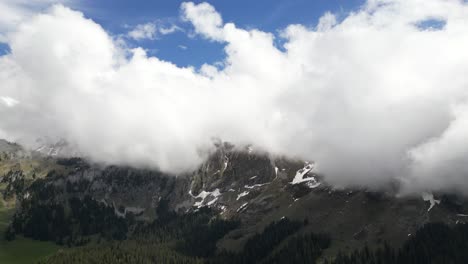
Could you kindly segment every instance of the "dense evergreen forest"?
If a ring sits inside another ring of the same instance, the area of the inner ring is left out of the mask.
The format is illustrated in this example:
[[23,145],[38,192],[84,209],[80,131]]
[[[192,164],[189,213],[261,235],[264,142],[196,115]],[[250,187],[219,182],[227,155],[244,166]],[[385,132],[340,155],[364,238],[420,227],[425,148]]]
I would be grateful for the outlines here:
[[468,263],[468,224],[460,224],[452,227],[439,223],[431,223],[418,230],[416,234],[406,241],[404,245],[399,249],[393,249],[387,245],[381,248],[375,250],[371,250],[367,247],[361,250],[356,251],[348,255],[343,254],[339,254],[335,260],[328,263],[339,264],[420,264],[459,264]]
[[[243,249],[237,253],[215,251],[215,245],[221,233],[228,230],[233,223],[217,223],[212,226],[205,224],[205,228],[193,233],[184,221],[196,222],[193,227],[198,230],[199,220],[205,217],[201,214],[197,216],[192,215],[184,220],[177,220],[177,224],[185,225],[189,232],[183,235],[169,226],[163,228],[166,239],[158,240],[149,239],[149,234],[143,235],[137,239],[91,244],[62,251],[40,263],[65,263],[69,264],[78,263],[206,263],[214,264],[228,263],[313,263],[338,264],[403,264],[408,263],[417,264],[468,263],[468,224],[462,224],[452,227],[437,223],[425,225],[399,249],[392,248],[386,244],[378,249],[365,248],[348,254],[340,253],[333,259],[325,259],[321,258],[322,253],[332,242],[327,235],[315,234],[297,234],[303,223],[284,219],[272,223],[261,232],[248,239]],[[201,232],[208,232],[199,241],[198,237]],[[171,239],[172,235],[181,239]],[[211,246],[204,247],[204,243]]]
[[[216,252],[216,242],[229,231],[237,226],[239,222],[221,220],[212,216],[210,210],[202,208],[199,212],[178,217],[166,218],[164,222],[160,221],[147,225],[139,226],[132,238],[120,241],[107,241],[97,244],[92,242],[87,245],[64,250],[40,262],[54,264],[65,263],[69,264],[80,263],[209,263],[217,264],[226,263],[285,263],[286,260],[299,261],[310,263],[315,262],[322,252],[329,245],[330,240],[327,236],[310,234],[306,235],[293,235],[305,224],[284,218],[267,226],[264,231],[255,235],[248,239],[243,249],[239,253],[221,252]],[[290,236],[292,236],[280,250],[274,250]],[[295,254],[295,258],[290,258],[291,254]],[[298,245],[301,251],[296,251]]]
[[[257,233],[247,240],[241,252],[235,254],[223,252],[208,262],[215,263],[297,263],[302,263],[297,261],[302,261],[308,263],[314,263],[325,249],[329,246],[330,240],[328,236],[311,234],[305,235],[295,235],[297,231],[305,225],[307,225],[307,221],[302,222],[296,221],[292,221],[287,218],[284,218],[278,221],[275,221],[268,225],[261,233]],[[286,240],[285,245],[281,246],[282,242]]]
[[27,201],[30,203],[38,203],[30,206],[30,212],[27,214],[15,214],[12,225],[8,229],[5,235],[8,240],[14,239],[15,234],[18,233],[34,239],[46,241],[46,240],[53,241],[60,245],[82,245],[89,241],[89,236],[98,234],[104,238],[118,240],[125,239],[127,235],[128,227],[133,222],[131,218],[126,219],[116,216],[113,208],[105,206],[87,196],[83,199],[79,199],[74,197],[68,199],[65,207],[62,203],[41,204],[36,200]]

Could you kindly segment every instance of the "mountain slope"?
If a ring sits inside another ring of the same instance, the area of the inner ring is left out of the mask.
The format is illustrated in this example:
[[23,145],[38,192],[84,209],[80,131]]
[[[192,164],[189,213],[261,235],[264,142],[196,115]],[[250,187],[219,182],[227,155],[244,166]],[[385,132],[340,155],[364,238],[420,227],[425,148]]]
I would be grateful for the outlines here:
[[[0,142],[0,176],[4,187],[3,196],[16,200],[17,209],[7,233],[12,238],[18,234],[42,240],[49,240],[70,246],[96,242],[101,240],[132,239],[140,236],[138,226],[163,226],[181,215],[195,214],[204,208],[210,208],[213,212],[207,214],[223,221],[237,221],[241,223],[216,235],[217,251],[239,252],[250,238],[273,222],[285,218],[308,223],[299,228],[298,234],[325,233],[331,240],[322,258],[335,257],[339,251],[350,252],[368,245],[375,247],[383,246],[385,241],[394,247],[399,247],[421,227],[430,222],[440,222],[455,226],[466,221],[467,203],[461,198],[449,196],[440,196],[437,201],[431,194],[397,198],[392,191],[372,191],[364,189],[334,189],[314,169],[314,164],[255,152],[251,148],[239,149],[226,143],[218,146],[217,151],[196,171],[182,175],[169,175],[153,170],[93,164],[79,158],[60,158],[37,151],[28,151],[15,144]],[[212,221],[207,217],[204,226]]]

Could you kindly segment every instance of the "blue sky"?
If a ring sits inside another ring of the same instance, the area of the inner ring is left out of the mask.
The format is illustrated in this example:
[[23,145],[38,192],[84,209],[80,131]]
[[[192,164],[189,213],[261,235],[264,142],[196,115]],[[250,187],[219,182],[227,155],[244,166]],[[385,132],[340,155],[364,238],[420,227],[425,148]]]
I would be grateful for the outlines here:
[[[180,4],[184,1],[164,0],[149,1],[145,0],[137,0],[133,1],[125,0],[85,0],[73,3],[72,8],[82,11],[87,17],[92,19],[101,25],[113,35],[124,34],[137,25],[151,22],[166,27],[176,25],[183,29],[172,34],[158,36],[154,39],[135,41],[129,39],[128,43],[132,46],[140,46],[147,49],[148,53],[162,59],[170,61],[180,66],[187,66],[191,65],[197,67],[204,63],[211,63],[224,59],[223,44],[213,42],[203,39],[199,36],[190,36],[191,25],[180,20]],[[222,16],[225,22],[233,22],[237,25],[244,28],[255,28],[265,31],[274,33],[290,24],[301,24],[314,27],[321,15],[329,10],[339,16],[360,7],[364,1],[360,0],[260,0],[254,1],[240,0],[234,1],[212,0],[207,2],[213,5]]]

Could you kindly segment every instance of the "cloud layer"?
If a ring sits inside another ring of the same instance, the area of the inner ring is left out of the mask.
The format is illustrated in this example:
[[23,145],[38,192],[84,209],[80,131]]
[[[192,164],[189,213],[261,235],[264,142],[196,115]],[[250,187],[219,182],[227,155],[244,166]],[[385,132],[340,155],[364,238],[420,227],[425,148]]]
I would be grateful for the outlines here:
[[[254,29],[242,29],[231,23],[224,23],[220,14],[209,4],[184,3],[181,7],[183,20],[192,23],[195,32],[210,41],[224,42],[226,55],[223,67],[205,64],[199,69],[178,67],[170,62],[147,56],[143,49],[128,50],[94,22],[86,18],[80,13],[59,5],[20,24],[6,37],[12,53],[0,57],[0,136],[32,144],[37,137],[63,138],[77,146],[82,153],[97,161],[157,167],[165,171],[178,173],[195,168],[212,148],[212,138],[219,138],[240,145],[252,143],[262,150],[316,161],[329,182],[341,186],[359,185],[378,187],[397,180],[407,192],[427,190],[468,193],[468,74],[468,5],[461,0],[369,0],[359,10],[339,18],[330,13],[325,13],[316,26],[291,25],[283,30],[280,36]],[[278,48],[278,38],[285,44]]]

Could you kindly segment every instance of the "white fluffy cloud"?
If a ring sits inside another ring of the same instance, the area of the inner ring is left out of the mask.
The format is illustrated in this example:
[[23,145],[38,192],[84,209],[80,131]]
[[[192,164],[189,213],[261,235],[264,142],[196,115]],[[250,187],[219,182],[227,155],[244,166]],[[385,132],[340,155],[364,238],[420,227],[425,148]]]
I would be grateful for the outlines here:
[[138,41],[146,39],[153,40],[157,38],[159,34],[164,35],[166,35],[174,33],[178,31],[182,31],[182,28],[174,24],[171,25],[166,27],[158,25],[157,23],[153,22],[148,22],[148,23],[136,25],[132,30],[127,33],[127,36],[133,39]]
[[180,27],[174,24],[171,25],[167,27],[161,27],[159,30],[160,34],[165,35],[171,34],[176,32],[178,31],[182,31],[184,30]]
[[144,24],[140,24],[138,25],[128,33],[129,37],[135,40],[139,40],[148,39],[152,40],[156,38],[156,32],[157,34],[156,28],[156,24],[154,23],[146,23]]
[[[61,137],[77,146],[84,154],[97,161],[157,167],[163,170],[178,173],[195,168],[203,159],[212,146],[212,138],[221,138],[239,145],[251,143],[274,154],[283,154],[316,161],[329,182],[340,186],[361,185],[376,187],[394,181],[402,182],[404,191],[434,190],[468,192],[468,106],[466,102],[468,81],[465,70],[468,66],[468,5],[462,1],[426,0],[369,0],[362,8],[338,21],[333,14],[325,13],[314,28],[291,24],[280,34],[285,42],[283,51],[276,47],[272,33],[238,28],[234,23],[223,23],[221,16],[210,4],[183,3],[181,7],[183,18],[194,26],[195,32],[210,40],[225,43],[226,56],[222,68],[206,64],[198,72],[192,68],[182,68],[154,57],[148,57],[142,49],[126,50],[118,46],[100,26],[80,13],[59,5],[17,26],[7,40],[12,52],[0,58],[0,97],[19,101],[14,107],[0,107],[0,130],[11,138],[33,143],[37,137]],[[437,29],[420,27],[422,22],[436,19],[444,22],[444,27]]]
[[71,2],[71,0],[2,0],[0,3],[0,43],[8,41],[6,34],[11,30],[12,30],[25,19],[31,16],[36,12],[54,3],[64,3]]
[[213,6],[205,2],[199,4],[195,4],[192,2],[184,2],[181,6],[183,17],[186,21],[190,21],[194,25],[196,32],[210,39],[217,40],[221,40],[223,32],[221,28],[223,23],[221,16],[215,9]]

